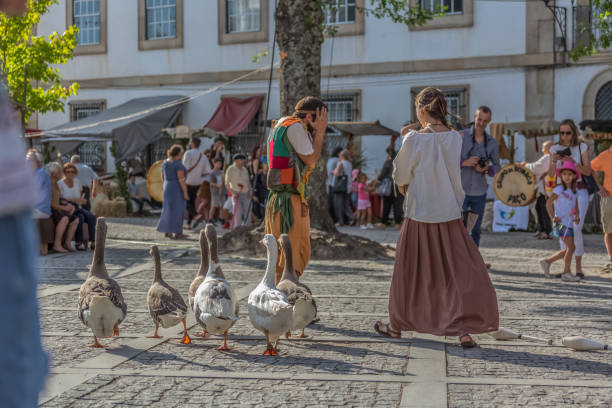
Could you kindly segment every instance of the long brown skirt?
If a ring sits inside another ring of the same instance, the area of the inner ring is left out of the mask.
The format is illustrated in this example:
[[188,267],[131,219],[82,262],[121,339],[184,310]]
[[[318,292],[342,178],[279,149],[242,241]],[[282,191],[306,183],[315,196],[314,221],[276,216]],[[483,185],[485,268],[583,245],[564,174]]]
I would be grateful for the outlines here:
[[496,294],[479,251],[460,220],[441,223],[426,223],[405,219],[398,238],[395,263],[390,292],[389,309],[391,327],[396,330],[414,331],[441,336],[458,336],[467,333],[475,334],[497,331],[499,323],[499,318]]

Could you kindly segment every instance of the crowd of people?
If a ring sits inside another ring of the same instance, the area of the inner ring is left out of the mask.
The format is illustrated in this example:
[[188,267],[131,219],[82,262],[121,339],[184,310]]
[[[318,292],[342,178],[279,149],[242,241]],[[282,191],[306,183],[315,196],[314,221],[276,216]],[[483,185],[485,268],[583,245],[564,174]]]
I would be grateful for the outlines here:
[[[203,149],[200,138],[193,137],[189,142],[186,152],[179,144],[171,146],[167,153],[167,158],[162,165],[162,170],[164,198],[161,217],[157,229],[169,238],[180,239],[186,237],[182,230],[193,230],[201,223],[210,223],[232,230],[236,227],[258,222],[264,218],[268,192],[266,179],[268,171],[267,159],[261,155],[261,146],[254,147],[249,157],[242,153],[233,154],[231,165],[223,139],[216,139],[210,149]],[[133,194],[132,199],[143,199]]]
[[96,216],[90,212],[90,199],[97,195],[98,177],[92,169],[81,161],[79,155],[73,155],[68,163],[63,164],[53,161],[43,166],[43,159],[41,153],[34,149],[30,149],[26,155],[26,159],[35,173],[35,178],[39,193],[34,208],[33,218],[38,221],[40,240],[40,254],[47,255],[49,248],[58,253],[85,251],[89,243],[91,249],[95,249],[95,234]]

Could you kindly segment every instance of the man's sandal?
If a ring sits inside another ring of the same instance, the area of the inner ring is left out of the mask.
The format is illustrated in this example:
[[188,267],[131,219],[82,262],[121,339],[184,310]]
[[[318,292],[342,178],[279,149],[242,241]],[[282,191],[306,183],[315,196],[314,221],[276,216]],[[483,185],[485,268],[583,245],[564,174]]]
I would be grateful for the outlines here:
[[[390,338],[401,338],[401,332],[396,331],[392,329],[391,330],[390,324],[383,324],[383,323],[379,321],[375,323],[374,328],[377,333],[382,336]],[[383,326],[385,329],[385,331],[380,330]]]
[[[470,335],[466,333],[466,334],[463,335],[459,337],[460,343],[461,341],[461,346],[465,349],[471,348],[478,347],[478,344],[474,341]],[[470,339],[466,341],[461,340],[465,338],[466,338]]]

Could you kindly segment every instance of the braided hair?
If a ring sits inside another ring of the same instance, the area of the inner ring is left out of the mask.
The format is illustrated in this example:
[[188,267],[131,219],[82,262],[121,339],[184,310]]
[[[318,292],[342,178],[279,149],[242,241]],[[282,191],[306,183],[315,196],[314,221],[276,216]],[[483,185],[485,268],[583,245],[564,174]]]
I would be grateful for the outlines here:
[[429,114],[433,118],[440,121],[444,126],[452,130],[453,128],[447,119],[447,103],[442,92],[438,89],[431,87],[427,87],[418,93],[415,99],[415,108],[418,110],[423,110]]

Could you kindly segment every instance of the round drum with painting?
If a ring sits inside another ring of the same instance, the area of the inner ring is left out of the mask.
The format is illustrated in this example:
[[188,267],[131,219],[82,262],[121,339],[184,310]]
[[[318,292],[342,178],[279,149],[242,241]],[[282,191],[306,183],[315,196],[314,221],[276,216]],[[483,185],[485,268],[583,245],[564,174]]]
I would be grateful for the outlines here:
[[147,185],[148,191],[151,197],[155,200],[159,202],[163,202],[163,185],[162,168],[162,164],[165,160],[159,160],[152,165],[149,170],[147,176]]
[[517,207],[528,205],[536,199],[536,185],[537,181],[535,175],[526,167],[519,164],[508,164],[501,169],[495,176],[494,181],[494,190],[495,194],[500,201],[507,205]]

